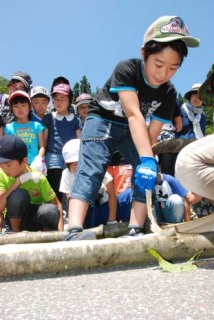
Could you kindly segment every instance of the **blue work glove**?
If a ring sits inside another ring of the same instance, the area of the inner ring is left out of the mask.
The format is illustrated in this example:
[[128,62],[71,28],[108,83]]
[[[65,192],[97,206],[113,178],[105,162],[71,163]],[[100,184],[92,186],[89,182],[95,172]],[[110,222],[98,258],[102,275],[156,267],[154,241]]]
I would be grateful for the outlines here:
[[137,166],[135,173],[135,184],[144,195],[146,193],[146,189],[148,190],[152,190],[152,193],[155,193],[155,188],[157,177],[158,168],[157,167],[157,162],[155,157],[143,156],[144,157],[140,157],[140,165]]

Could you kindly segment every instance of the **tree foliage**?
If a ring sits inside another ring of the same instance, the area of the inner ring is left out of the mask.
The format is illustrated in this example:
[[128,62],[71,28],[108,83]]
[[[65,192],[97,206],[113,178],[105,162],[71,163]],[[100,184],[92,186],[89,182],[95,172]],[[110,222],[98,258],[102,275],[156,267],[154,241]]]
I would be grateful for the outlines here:
[[76,99],[80,94],[80,84],[77,82],[76,82],[73,88],[73,103],[75,103]]
[[83,93],[87,93],[91,94],[91,86],[89,82],[88,81],[87,77],[85,75],[81,78],[83,79],[80,81],[80,92]]
[[73,88],[73,103],[75,103],[77,97],[82,93],[88,93],[93,95],[93,93],[91,91],[91,86],[86,76],[84,75],[80,81],[75,83],[74,87]]
[[213,134],[214,132],[214,108],[210,107],[206,107],[206,106],[203,108],[206,114],[206,135],[211,134]]
[[7,87],[7,83],[8,85],[9,80],[1,76],[0,77],[0,94],[5,93],[6,93],[8,92]]

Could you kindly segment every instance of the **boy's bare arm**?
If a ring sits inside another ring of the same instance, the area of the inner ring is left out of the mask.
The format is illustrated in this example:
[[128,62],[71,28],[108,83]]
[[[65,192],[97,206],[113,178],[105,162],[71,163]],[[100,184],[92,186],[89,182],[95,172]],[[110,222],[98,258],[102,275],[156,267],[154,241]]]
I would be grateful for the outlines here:
[[152,119],[148,128],[148,133],[150,138],[151,144],[152,145],[154,145],[157,141],[157,139],[160,133],[163,126],[163,123],[159,121],[155,120],[157,119]]
[[151,144],[148,133],[145,120],[140,110],[140,107],[138,97],[136,93],[131,91],[122,91],[118,93],[119,95],[120,100],[125,112],[128,119],[131,135],[139,155],[139,157],[146,156],[153,156],[153,153],[151,148]]
[[63,231],[64,229],[64,224],[63,211],[61,203],[56,196],[55,198],[50,201],[52,203],[58,206],[59,211],[60,215],[60,217],[58,225],[58,229],[59,231]]
[[38,134],[39,146],[39,150],[38,155],[43,158],[45,153],[45,145],[44,132],[42,131]]
[[19,178],[16,178],[13,184],[5,191],[0,191],[0,212],[1,212],[6,208],[7,200],[8,196],[15,190],[20,187],[20,182]]
[[184,199],[184,209],[185,207],[184,216],[184,221],[190,221],[191,219],[191,218],[190,203],[188,201],[186,197]]

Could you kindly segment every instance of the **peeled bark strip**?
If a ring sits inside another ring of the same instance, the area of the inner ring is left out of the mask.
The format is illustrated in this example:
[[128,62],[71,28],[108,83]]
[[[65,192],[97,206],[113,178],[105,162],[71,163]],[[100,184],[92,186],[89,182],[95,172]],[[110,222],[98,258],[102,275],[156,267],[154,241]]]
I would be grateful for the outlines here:
[[188,259],[199,251],[204,250],[200,258],[209,258],[214,257],[214,233],[208,233],[204,235],[193,234],[195,235],[175,234],[173,229],[171,229],[159,234],[154,233],[146,235],[141,238],[124,238],[83,241],[43,243],[19,245],[17,244],[0,246],[0,276],[4,277],[45,272],[59,272],[92,268],[103,266],[155,262],[154,258],[148,253],[147,248],[154,248],[164,259],[171,260],[179,260]]

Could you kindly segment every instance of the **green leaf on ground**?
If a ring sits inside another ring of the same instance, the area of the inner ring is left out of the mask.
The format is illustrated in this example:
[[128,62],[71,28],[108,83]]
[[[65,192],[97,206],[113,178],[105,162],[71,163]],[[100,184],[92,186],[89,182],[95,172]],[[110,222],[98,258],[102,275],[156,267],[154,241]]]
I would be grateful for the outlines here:
[[186,262],[182,263],[174,264],[167,261],[163,258],[161,256],[157,251],[151,248],[149,248],[148,251],[154,258],[156,258],[159,263],[159,266],[164,270],[162,271],[171,272],[183,272],[192,271],[197,269],[197,267],[194,263],[194,259],[195,261],[201,255],[202,251],[201,251],[197,253]]

